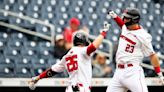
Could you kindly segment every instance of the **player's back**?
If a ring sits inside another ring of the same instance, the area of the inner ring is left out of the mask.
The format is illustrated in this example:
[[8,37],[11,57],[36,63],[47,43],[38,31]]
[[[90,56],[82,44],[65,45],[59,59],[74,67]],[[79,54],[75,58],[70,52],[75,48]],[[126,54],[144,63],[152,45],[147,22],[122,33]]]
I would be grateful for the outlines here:
[[85,85],[90,85],[91,83],[92,72],[91,69],[91,60],[90,55],[89,57],[86,53],[87,47],[83,47],[75,46],[76,47],[72,47],[66,55],[64,56],[65,60],[65,65],[67,66],[65,66],[69,74],[69,78],[70,80],[69,82],[74,85],[78,84],[76,83],[81,83]]

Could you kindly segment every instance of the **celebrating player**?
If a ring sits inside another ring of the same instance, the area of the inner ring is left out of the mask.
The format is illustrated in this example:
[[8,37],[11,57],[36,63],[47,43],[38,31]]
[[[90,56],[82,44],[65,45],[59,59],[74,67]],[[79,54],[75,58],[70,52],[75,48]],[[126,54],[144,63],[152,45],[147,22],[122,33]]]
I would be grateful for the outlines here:
[[151,43],[152,39],[151,35],[144,30],[139,24],[140,18],[140,14],[138,9],[134,8],[127,8],[122,15],[122,19],[113,11],[109,11],[109,15],[113,18],[122,30],[121,33],[119,41],[118,49],[116,55],[116,62],[117,68],[113,77],[108,87],[106,92],[125,92],[128,90],[132,91],[133,92],[148,92],[148,91],[144,78],[144,73],[142,68],[140,65],[143,59],[143,57],[150,57],[151,62],[154,67],[155,71],[158,75],[163,83],[164,83],[164,78],[161,71],[160,70],[159,58],[157,56],[154,51]]
[[66,90],[66,92],[90,92],[91,79],[92,75],[91,62],[91,58],[90,54],[96,50],[102,42],[107,33],[108,29],[109,31],[110,24],[106,23],[104,23],[104,27],[101,31],[101,33],[90,45],[89,40],[87,34],[86,34],[83,32],[77,32],[74,34],[73,41],[74,46],[70,49],[68,53],[62,58],[60,62],[59,62],[54,65],[53,65],[48,69],[42,73],[38,76],[32,78],[30,82],[29,80],[29,84],[32,85],[31,87],[30,85],[31,89],[33,86],[35,84],[41,79],[45,78],[50,77],[58,73],[59,72],[61,72],[66,69],[68,71],[69,75],[69,85]]

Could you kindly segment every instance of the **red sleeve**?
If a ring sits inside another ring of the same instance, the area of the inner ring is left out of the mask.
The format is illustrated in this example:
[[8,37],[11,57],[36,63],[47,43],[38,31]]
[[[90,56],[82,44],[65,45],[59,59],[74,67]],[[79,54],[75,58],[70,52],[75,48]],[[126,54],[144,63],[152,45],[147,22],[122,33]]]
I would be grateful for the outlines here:
[[55,75],[56,74],[58,73],[54,71],[50,68],[48,68],[48,69],[41,73],[39,76],[40,79],[45,78],[51,77]]
[[118,16],[115,18],[114,19],[116,22],[120,27],[121,29],[124,24],[123,20]]
[[92,44],[90,44],[87,48],[87,55],[89,55],[96,50],[96,47]]
[[43,72],[39,75],[40,79],[49,77],[47,75],[47,70]]
[[154,67],[156,73],[160,73],[161,71],[160,70],[160,66],[158,67]]

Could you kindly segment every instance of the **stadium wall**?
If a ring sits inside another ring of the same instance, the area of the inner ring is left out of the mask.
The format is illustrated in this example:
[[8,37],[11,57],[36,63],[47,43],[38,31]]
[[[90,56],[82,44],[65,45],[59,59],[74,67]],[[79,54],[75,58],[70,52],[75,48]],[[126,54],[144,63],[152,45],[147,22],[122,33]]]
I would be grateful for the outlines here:
[[[0,92],[65,92],[65,89],[67,85],[67,78],[52,78],[44,79],[38,82],[36,86],[36,89],[34,90],[30,90],[28,87],[28,80],[30,80],[30,78],[0,78]],[[107,85],[110,83],[111,78],[93,78],[92,80],[92,84],[93,86],[91,90],[93,92],[106,92]],[[155,77],[151,78],[146,78],[146,82],[148,86],[149,92],[164,92],[164,86],[161,86],[161,83],[159,82],[159,78],[154,78]]]
[[[0,87],[0,92],[65,92],[65,88],[67,87],[38,87],[34,90],[31,90],[27,87]],[[148,86],[149,92],[164,92],[164,87],[162,86]],[[108,87],[92,87],[91,92],[106,92],[106,88]]]

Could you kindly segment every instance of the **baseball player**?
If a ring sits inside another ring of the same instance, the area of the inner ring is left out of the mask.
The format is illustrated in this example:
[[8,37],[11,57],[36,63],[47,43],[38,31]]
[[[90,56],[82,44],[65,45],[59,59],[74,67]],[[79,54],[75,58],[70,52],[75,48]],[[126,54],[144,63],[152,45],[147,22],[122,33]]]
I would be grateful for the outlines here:
[[130,90],[132,92],[148,92],[147,86],[144,79],[144,73],[142,68],[140,65],[144,57],[150,57],[151,62],[155,70],[155,71],[158,75],[163,83],[164,83],[164,78],[161,71],[160,70],[159,58],[157,56],[154,51],[151,43],[152,39],[152,36],[144,30],[140,24],[139,25],[140,18],[140,14],[138,9],[134,8],[127,8],[122,15],[122,19],[113,11],[109,11],[108,15],[109,14],[112,17],[122,30],[120,35],[119,40],[118,48],[116,54],[116,67],[117,67],[114,75],[108,87],[106,92],[125,92],[128,90]]
[[32,88],[34,84],[35,84],[41,79],[45,78],[50,77],[58,73],[59,72],[61,72],[66,69],[69,74],[69,82],[68,80],[69,85],[66,89],[66,92],[90,92],[91,80],[92,76],[91,61],[91,53],[95,51],[99,46],[102,42],[107,33],[107,32],[109,28],[110,24],[106,23],[104,23],[104,27],[101,31],[100,35],[91,43],[89,43],[89,40],[87,35],[83,32],[77,32],[74,34],[73,41],[73,45],[74,45],[68,52],[61,60],[61,61],[52,66],[48,69],[42,73],[38,76],[32,78],[29,82],[30,85],[32,85],[31,88]]

